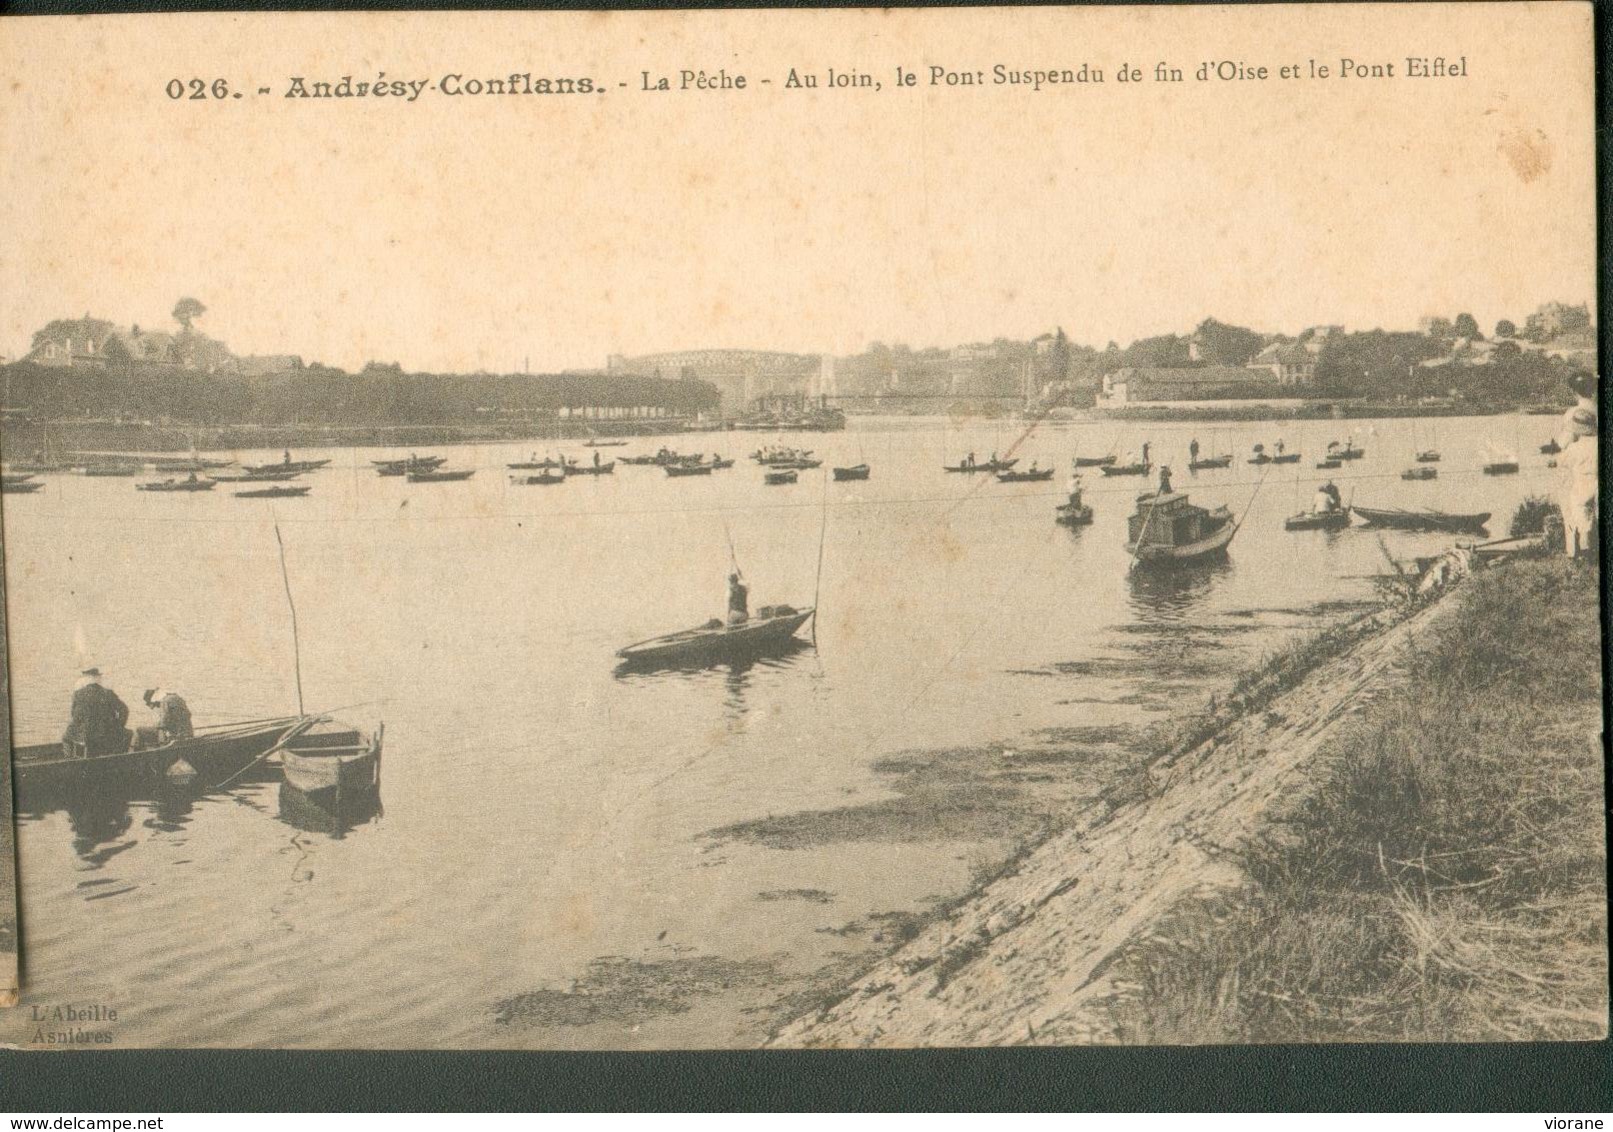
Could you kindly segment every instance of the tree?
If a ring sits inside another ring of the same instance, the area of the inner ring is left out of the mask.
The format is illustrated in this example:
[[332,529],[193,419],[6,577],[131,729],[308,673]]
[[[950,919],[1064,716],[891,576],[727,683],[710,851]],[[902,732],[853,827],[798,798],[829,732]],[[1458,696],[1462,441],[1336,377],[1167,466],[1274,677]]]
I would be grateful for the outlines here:
[[1515,325],[1511,320],[1503,319],[1497,322],[1494,333],[1496,338],[1514,338],[1517,334],[1517,329]]
[[1261,350],[1263,343],[1262,336],[1253,330],[1222,323],[1213,318],[1206,318],[1195,330],[1193,337],[1198,346],[1200,358],[1211,365],[1243,366]]
[[1481,340],[1483,337],[1475,318],[1469,313],[1464,312],[1457,315],[1454,321],[1453,328],[1455,336],[1472,340]]
[[1424,320],[1424,333],[1431,338],[1450,338],[1455,336],[1455,327],[1451,320],[1441,317],[1429,317]]
[[185,333],[191,332],[193,320],[204,314],[207,309],[200,301],[190,297],[184,297],[177,302],[172,312],[172,316],[180,323]]

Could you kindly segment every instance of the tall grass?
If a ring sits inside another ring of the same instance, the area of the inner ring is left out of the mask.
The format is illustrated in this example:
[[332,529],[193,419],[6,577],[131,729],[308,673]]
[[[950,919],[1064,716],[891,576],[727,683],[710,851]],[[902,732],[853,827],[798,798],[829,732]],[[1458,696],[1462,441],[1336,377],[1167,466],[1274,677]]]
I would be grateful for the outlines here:
[[1128,1021],[1131,1039],[1158,1042],[1365,1040],[1501,1040],[1590,1038],[1606,1033],[1608,1004],[1598,599],[1596,574],[1554,559],[1513,564],[1474,576],[1453,599],[1461,603],[1409,664],[1409,670],[1328,753],[1309,799],[1244,854],[1247,891],[1184,909],[1127,959],[1141,989]]

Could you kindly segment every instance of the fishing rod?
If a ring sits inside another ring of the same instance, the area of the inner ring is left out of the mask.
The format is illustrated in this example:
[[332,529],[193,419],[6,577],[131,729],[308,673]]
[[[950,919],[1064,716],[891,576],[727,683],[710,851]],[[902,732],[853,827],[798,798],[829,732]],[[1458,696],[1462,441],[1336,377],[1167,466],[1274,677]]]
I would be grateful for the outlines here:
[[819,618],[818,611],[820,600],[822,570],[823,566],[828,509],[828,471],[826,466],[823,473],[822,498],[823,502],[820,526],[820,541],[818,550],[813,609],[812,628],[812,639],[815,650],[817,646],[817,629]]
[[305,714],[300,663],[300,643],[297,616],[286,564],[284,546],[277,520],[274,525],[274,530],[278,548],[282,578],[290,612],[294,649],[294,669],[299,717]]

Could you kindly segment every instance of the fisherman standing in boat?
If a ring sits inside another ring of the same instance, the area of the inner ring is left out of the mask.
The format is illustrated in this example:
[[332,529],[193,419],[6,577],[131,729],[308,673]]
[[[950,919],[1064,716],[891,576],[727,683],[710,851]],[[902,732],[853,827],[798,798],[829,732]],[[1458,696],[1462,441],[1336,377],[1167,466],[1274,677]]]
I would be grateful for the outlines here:
[[1200,446],[1195,436],[1191,441],[1189,446],[1190,458],[1190,462],[1196,462],[1198,458],[1200,450]]
[[1339,490],[1331,480],[1319,487],[1313,501],[1313,512],[1319,514],[1327,514],[1339,510],[1341,506],[1341,500]]
[[130,734],[126,727],[128,708],[117,695],[101,683],[102,676],[98,667],[84,669],[72,697],[69,723],[62,740],[64,752],[68,757],[88,757],[125,751],[129,746]]
[[176,693],[159,689],[147,689],[142,696],[147,707],[157,711],[156,726],[160,745],[193,738],[194,734],[191,715],[186,701]]
[[1160,466],[1158,496],[1162,498],[1172,493],[1171,474],[1171,469],[1167,466]]
[[745,624],[748,620],[748,588],[741,579],[739,573],[730,573],[727,618],[728,628],[736,628]]

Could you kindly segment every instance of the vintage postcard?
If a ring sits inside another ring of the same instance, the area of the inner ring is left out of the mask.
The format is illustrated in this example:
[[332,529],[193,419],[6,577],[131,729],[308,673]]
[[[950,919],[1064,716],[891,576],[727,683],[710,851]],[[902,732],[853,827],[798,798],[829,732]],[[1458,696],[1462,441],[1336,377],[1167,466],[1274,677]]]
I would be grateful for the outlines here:
[[1594,1039],[1607,1034],[1592,10],[1583,3],[904,10],[99,16],[0,20],[0,378],[5,594],[19,932],[0,921],[0,957],[23,972],[0,1039],[25,1050],[174,1046],[619,1049]]

